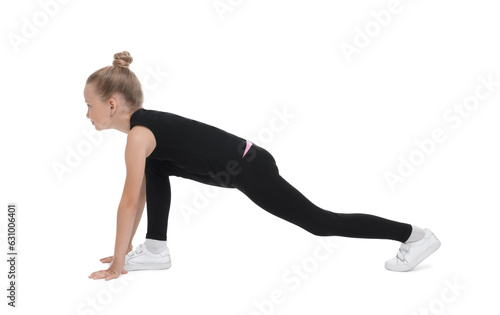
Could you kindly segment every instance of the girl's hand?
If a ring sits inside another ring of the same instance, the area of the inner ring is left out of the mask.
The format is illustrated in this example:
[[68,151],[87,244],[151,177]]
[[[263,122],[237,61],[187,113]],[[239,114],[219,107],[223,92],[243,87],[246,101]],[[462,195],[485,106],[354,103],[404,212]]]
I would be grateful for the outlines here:
[[109,257],[102,258],[99,260],[103,263],[111,263],[113,260],[113,256],[107,256]]
[[[103,263],[111,263],[113,260],[113,256],[107,256],[109,257],[102,258],[99,260]],[[133,247],[132,245],[129,245],[128,251],[127,253],[131,251],[132,251]]]
[[89,276],[89,278],[94,279],[100,279],[105,278],[105,282],[106,281],[117,278],[121,275],[119,274],[124,274],[128,273],[128,271],[124,269],[125,261],[125,259],[121,259],[120,261],[113,260],[113,261],[109,268],[106,270],[97,271],[93,273]]

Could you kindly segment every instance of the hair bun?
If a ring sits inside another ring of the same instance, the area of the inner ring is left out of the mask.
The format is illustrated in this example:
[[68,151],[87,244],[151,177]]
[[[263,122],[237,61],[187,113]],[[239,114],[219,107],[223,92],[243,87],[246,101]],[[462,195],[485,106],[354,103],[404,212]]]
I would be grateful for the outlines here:
[[130,64],[132,63],[133,59],[128,51],[124,51],[119,53],[114,54],[113,66],[117,67],[126,68],[128,69]]

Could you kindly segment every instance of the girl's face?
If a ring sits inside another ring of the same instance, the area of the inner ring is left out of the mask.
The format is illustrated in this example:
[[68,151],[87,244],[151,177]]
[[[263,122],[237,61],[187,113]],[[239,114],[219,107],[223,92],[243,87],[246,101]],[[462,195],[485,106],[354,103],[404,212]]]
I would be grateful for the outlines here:
[[96,130],[100,130],[109,129],[111,124],[110,113],[110,105],[105,102],[102,102],[99,96],[95,94],[95,92],[93,84],[87,84],[84,89],[84,97],[87,104],[88,109],[86,117],[90,119]]

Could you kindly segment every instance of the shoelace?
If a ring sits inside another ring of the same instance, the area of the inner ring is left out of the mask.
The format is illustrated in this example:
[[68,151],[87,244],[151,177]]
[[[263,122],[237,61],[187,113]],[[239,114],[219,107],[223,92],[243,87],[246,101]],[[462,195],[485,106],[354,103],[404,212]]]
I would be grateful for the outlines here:
[[400,248],[396,256],[398,260],[403,261],[401,262],[406,262],[405,256],[408,252],[410,248],[410,246],[409,244],[405,244],[403,243],[400,247]]
[[127,256],[131,257],[137,254],[138,254],[142,253],[145,246],[145,244],[140,244],[137,248],[137,249],[128,253]]

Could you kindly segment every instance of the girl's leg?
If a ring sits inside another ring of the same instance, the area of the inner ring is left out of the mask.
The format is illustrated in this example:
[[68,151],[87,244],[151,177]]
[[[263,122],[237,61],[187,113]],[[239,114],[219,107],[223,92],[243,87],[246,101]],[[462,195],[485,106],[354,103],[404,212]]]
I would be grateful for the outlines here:
[[180,169],[173,169],[168,163],[153,159],[147,158],[145,167],[146,183],[146,196],[148,224],[146,238],[150,239],[166,241],[167,235],[168,221],[171,199],[171,188],[169,178],[171,176],[181,177],[209,185],[220,186],[212,177],[205,175],[191,174]]
[[336,213],[325,210],[315,205],[284,179],[280,175],[274,159],[268,151],[254,144],[247,153],[247,158],[242,159],[241,164],[242,170],[235,180],[234,187],[241,191],[260,207],[272,214],[303,228],[313,234],[320,236],[339,236],[359,238],[365,238],[388,239],[405,242],[412,232],[412,225],[393,221],[372,215],[356,213],[350,214]]
[[147,224],[147,231],[145,243],[139,245],[134,251],[129,252],[125,258],[125,269],[129,271],[149,269],[170,269],[171,263],[169,251],[166,245],[166,237],[171,197],[169,177],[170,173],[164,164],[157,160],[146,158],[145,172],[146,180]]
[[170,173],[168,169],[161,161],[147,158],[145,167],[146,187],[147,217],[148,221],[146,238],[157,240],[166,241],[166,237],[171,198],[171,190],[169,178]]

